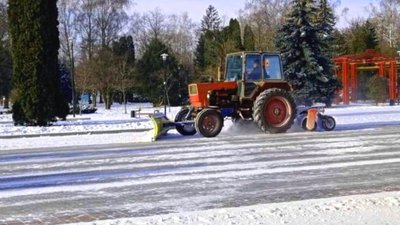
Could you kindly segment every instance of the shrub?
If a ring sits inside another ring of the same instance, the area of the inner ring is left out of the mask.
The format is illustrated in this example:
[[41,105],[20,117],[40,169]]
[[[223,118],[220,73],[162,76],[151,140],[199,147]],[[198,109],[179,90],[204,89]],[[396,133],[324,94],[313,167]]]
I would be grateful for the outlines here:
[[372,100],[374,100],[376,104],[380,103],[384,103],[386,101],[388,94],[388,88],[387,78],[383,77],[375,76],[373,76],[367,80],[367,97]]

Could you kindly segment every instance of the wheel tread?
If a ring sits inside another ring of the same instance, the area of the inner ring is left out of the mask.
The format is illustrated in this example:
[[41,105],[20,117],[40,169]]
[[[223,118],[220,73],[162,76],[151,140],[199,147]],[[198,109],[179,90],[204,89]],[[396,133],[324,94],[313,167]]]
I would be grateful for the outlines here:
[[[282,89],[276,88],[272,88],[262,92],[257,98],[254,103],[253,114],[253,118],[259,128],[264,132],[277,133],[281,133],[285,132],[293,125],[296,114],[296,109],[294,101],[291,95],[286,91]],[[291,113],[290,118],[286,124],[280,127],[276,127],[270,126],[264,117],[264,105],[268,99],[269,98],[274,96],[281,96],[288,100],[289,103],[291,108]]]

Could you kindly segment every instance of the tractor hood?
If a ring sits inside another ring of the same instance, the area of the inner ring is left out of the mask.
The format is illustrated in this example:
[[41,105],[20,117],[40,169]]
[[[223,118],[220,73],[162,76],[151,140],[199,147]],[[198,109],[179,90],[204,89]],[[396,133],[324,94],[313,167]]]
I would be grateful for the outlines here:
[[226,82],[204,83],[197,83],[189,84],[188,88],[189,90],[189,96],[191,104],[191,106],[199,108],[204,108],[208,107],[208,95],[209,91],[224,90],[234,90],[238,88],[238,86],[237,82],[232,81],[234,82]]

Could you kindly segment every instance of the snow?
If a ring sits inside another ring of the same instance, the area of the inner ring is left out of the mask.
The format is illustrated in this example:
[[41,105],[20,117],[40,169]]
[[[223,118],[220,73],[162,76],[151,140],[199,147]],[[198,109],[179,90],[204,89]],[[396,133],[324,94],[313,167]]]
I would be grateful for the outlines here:
[[267,225],[297,225],[301,224],[308,225],[336,225],[340,224],[365,225],[396,224],[400,221],[400,192],[388,192],[368,195],[354,195],[350,197],[341,197],[278,203],[267,204],[234,208],[225,208],[191,212],[177,213],[147,217],[130,218],[111,220],[98,221],[87,223],[77,223],[80,225],[164,225],[189,224],[211,224],[215,225],[228,224],[246,225],[250,224]]
[[[69,115],[66,121],[59,121],[48,127],[32,127],[14,126],[10,114],[0,115],[0,150],[69,146],[84,146],[88,143],[105,144],[125,143],[129,144],[136,143],[151,142],[151,131],[143,132],[132,132],[138,129],[152,129],[152,125],[148,117],[148,113],[152,113],[156,110],[163,112],[164,108],[155,108],[146,103],[128,105],[126,115],[123,105],[116,104],[112,106],[112,110],[105,110],[103,105],[100,105],[97,112],[93,114],[76,115],[76,119]],[[381,106],[359,105],[353,105],[349,107],[340,106],[326,109],[325,114],[334,116],[337,122],[336,131],[342,131],[360,129],[373,129],[377,127],[392,125],[400,125],[400,106]],[[256,133],[259,131],[254,124],[247,125],[239,130],[233,126],[230,120],[226,120],[225,125],[222,132],[236,133],[243,133],[245,132]],[[172,107],[167,109],[167,114],[169,118],[174,118],[180,107]],[[140,118],[130,118],[130,110],[140,110]],[[111,134],[90,134],[101,131],[124,131],[126,132]],[[18,136],[41,135],[43,137],[33,138],[4,138],[7,137],[20,137]],[[78,132],[83,132],[76,135],[45,137],[49,134],[73,134]],[[289,132],[305,132],[297,126],[293,126]],[[176,130],[171,130],[169,134],[177,134]]]
[[[98,221],[87,223],[78,223],[82,225],[125,224],[151,225],[160,224],[269,224],[305,224],[309,225],[350,224],[358,225],[365,224],[377,225],[390,224],[397,224],[400,219],[400,192],[383,192],[375,194],[355,195],[348,196],[247,206],[235,208],[223,208],[189,212],[185,211],[170,214]],[[89,143],[98,145],[117,144],[137,145],[151,142],[151,131],[134,132],[134,130],[153,128],[147,114],[156,110],[163,111],[163,108],[155,108],[148,104],[134,104],[128,105],[127,114],[122,105],[113,105],[112,110],[105,110],[101,104],[95,114],[76,115],[76,118],[68,117],[67,121],[59,121],[48,127],[31,127],[13,126],[11,116],[6,114],[0,115],[0,151],[6,151],[73,146],[85,146]],[[371,145],[367,146],[361,144],[362,137],[355,139],[341,134],[361,130],[372,130],[381,129],[387,126],[400,126],[400,106],[374,106],[362,104],[361,105],[341,106],[326,109],[325,114],[333,116],[337,123],[336,129],[328,134],[338,135],[334,142],[323,143],[325,148],[316,152],[311,150],[305,153],[318,155],[308,160],[313,161],[323,161],[325,156],[330,156],[330,160],[338,160],[338,162],[330,164],[306,165],[297,164],[297,159],[283,159],[279,161],[285,167],[276,167],[265,162],[252,162],[246,163],[246,158],[242,156],[240,164],[233,162],[227,165],[210,167],[210,171],[220,171],[219,175],[226,178],[270,173],[304,171],[348,167],[356,165],[379,165],[383,163],[400,163],[399,158],[390,158],[392,152],[374,152],[379,146],[381,137],[372,140]],[[167,182],[175,179],[190,180],[201,179],[203,175],[196,175],[198,168],[194,167],[181,171],[165,172],[159,171],[155,174],[145,174],[149,179],[89,185],[84,186],[89,190],[103,189],[108,187],[157,182]],[[245,125],[241,127],[233,126],[230,120],[226,120],[222,135],[268,135],[261,134],[253,123]],[[363,153],[362,157],[368,157],[368,154],[389,158],[376,160],[368,159],[355,162],[339,162],[347,157],[349,153],[359,153]],[[213,150],[221,149],[221,151],[213,151],[206,154],[220,154],[217,162],[228,160],[222,156],[227,153],[224,149],[234,149],[238,146],[227,144],[212,146]],[[20,196],[34,194],[39,190],[15,190],[1,193],[0,197]],[[304,143],[311,142],[307,138],[311,134],[294,125],[289,131],[289,136],[305,136]],[[136,156],[128,159],[132,168],[136,168],[139,162],[154,156]],[[176,131],[171,130],[167,136],[162,137],[166,144],[181,138]],[[258,147],[259,143],[240,143],[240,147],[249,153]],[[192,159],[197,147],[192,145],[186,155],[179,155],[180,159]],[[392,140],[392,144],[400,142],[397,134],[385,134],[386,140]],[[168,118],[174,118],[180,107],[172,107],[167,110]],[[130,111],[140,109],[142,115],[138,118],[130,118]],[[82,186],[69,186],[64,192],[82,191]],[[173,148],[163,150],[171,153],[168,159],[173,160],[175,151],[184,151]],[[42,194],[55,192],[53,187],[39,189]],[[65,173],[77,172],[72,163],[70,168],[66,166]],[[119,133],[99,134],[94,134],[100,131],[115,131]],[[104,163],[103,170],[113,170],[112,166]],[[161,158],[157,158],[160,162],[152,162],[160,165],[172,162],[163,162]],[[295,144],[286,143],[282,148],[289,148]],[[191,176],[176,176],[181,173],[191,173]],[[144,167],[150,167],[155,165],[149,164],[140,164]],[[238,167],[244,170],[239,172],[232,169]],[[72,134],[80,132],[88,132],[83,135]],[[29,137],[29,135],[42,135],[42,137]],[[317,143],[310,143],[310,150]],[[60,136],[47,136],[56,133]],[[167,175],[160,179],[159,174]],[[295,140],[298,144],[304,140]],[[213,175],[206,175],[210,180]],[[175,166],[181,162],[173,162]],[[231,170],[235,172],[222,172]],[[197,134],[194,138],[200,138]],[[303,163],[309,159],[303,159]]]

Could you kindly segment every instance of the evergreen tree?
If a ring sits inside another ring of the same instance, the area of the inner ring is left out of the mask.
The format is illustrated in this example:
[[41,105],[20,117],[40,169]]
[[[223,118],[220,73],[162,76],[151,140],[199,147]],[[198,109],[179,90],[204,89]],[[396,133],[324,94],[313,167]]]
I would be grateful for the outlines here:
[[8,103],[11,90],[12,67],[12,63],[11,56],[9,50],[0,45],[0,97],[4,96],[5,98],[4,108],[9,108]]
[[238,20],[236,19],[230,19],[230,20],[228,28],[228,40],[232,42],[234,50],[232,51],[239,51],[244,50],[243,43],[242,45],[241,30],[240,25]]
[[60,77],[61,91],[63,96],[66,101],[72,103],[72,89],[71,74],[64,63],[60,63],[59,71]]
[[376,76],[374,75],[367,80],[367,97],[375,101],[376,105],[378,105],[378,103],[382,103],[386,102],[388,94],[388,82],[387,78],[383,77]]
[[135,61],[135,49],[132,36],[121,36],[118,42],[113,42],[113,51],[116,55],[121,56],[123,56],[128,64],[133,65]]
[[372,23],[368,21],[362,22],[359,21],[352,23],[350,27],[341,31],[335,31],[334,34],[336,40],[334,46],[338,46],[338,49],[336,49],[337,55],[353,54],[363,52],[367,49],[374,49],[378,48],[379,40],[378,42],[377,34],[376,30]]
[[254,51],[255,49],[255,45],[254,34],[250,26],[246,24],[244,29],[243,40],[243,44],[244,50],[249,51]]
[[334,56],[336,39],[335,38],[335,18],[334,13],[332,8],[329,4],[327,0],[319,0],[318,8],[316,18],[316,25],[319,33],[321,52],[322,56],[319,63],[323,67],[323,72],[328,80],[327,82],[320,87],[320,96],[321,96],[319,100],[324,102],[327,106],[331,106],[335,91],[340,87],[340,83],[337,78],[333,73],[333,68],[332,57]]
[[221,46],[220,41],[221,43],[222,37],[222,32],[220,28],[221,20],[216,9],[211,5],[206,9],[206,13],[203,17],[201,24],[201,32],[196,49],[196,59],[195,63],[199,66],[199,70],[200,70],[198,75],[206,73],[214,72],[220,64],[219,54]]
[[334,31],[335,33],[334,25],[335,27],[335,16],[332,8],[329,4],[327,0],[319,0],[318,9],[316,17],[316,24],[318,31],[319,29],[321,43],[321,47],[324,54],[328,56],[332,56],[333,48],[335,40]]
[[[175,57],[166,45],[157,39],[153,39],[146,47],[141,59],[137,61],[136,67],[137,75],[136,79],[138,83],[139,94],[140,94],[149,99],[155,104],[161,104],[163,99],[164,87],[163,85],[164,81],[164,75],[166,78],[166,84],[170,105],[180,105],[185,100],[184,97],[188,96],[186,86],[180,85],[184,83],[179,75],[178,65]],[[166,53],[168,56],[165,65],[160,56],[161,53]]]
[[343,30],[341,31],[337,29],[336,28],[333,34],[334,38],[334,41],[332,45],[332,51],[333,51],[332,55],[336,57],[338,56],[347,55],[351,53],[349,45],[350,45],[349,41],[349,29]]
[[195,60],[194,64],[199,71],[204,71],[206,66],[205,61],[205,35],[203,34],[201,34],[198,40],[195,52]]
[[294,93],[298,101],[309,104],[310,101],[315,100],[329,102],[338,84],[337,80],[333,78],[332,73],[327,71],[331,68],[331,63],[329,58],[323,54],[323,45],[320,39],[320,30],[314,24],[318,12],[314,0],[297,0],[292,2],[290,11],[286,19],[286,22],[279,31],[277,38],[277,46],[282,53],[284,71],[285,77],[294,89]]
[[206,10],[206,15],[204,15],[202,20],[201,23],[201,27],[203,31],[215,31],[220,29],[221,20],[219,16],[218,12],[214,6],[210,5],[209,6]]
[[351,52],[353,53],[357,53],[365,51],[367,49],[374,49],[379,45],[376,31],[373,25],[368,21],[364,22],[366,23],[360,24],[358,23],[356,24],[353,32],[353,36],[351,40]]
[[56,117],[65,118],[68,112],[68,107],[65,100],[62,96],[60,89],[60,82],[58,70],[58,54],[59,44],[58,21],[57,1],[51,0],[10,0],[8,8],[9,23],[11,36],[13,64],[14,84],[15,92],[13,110],[13,118],[15,124],[46,125]]

